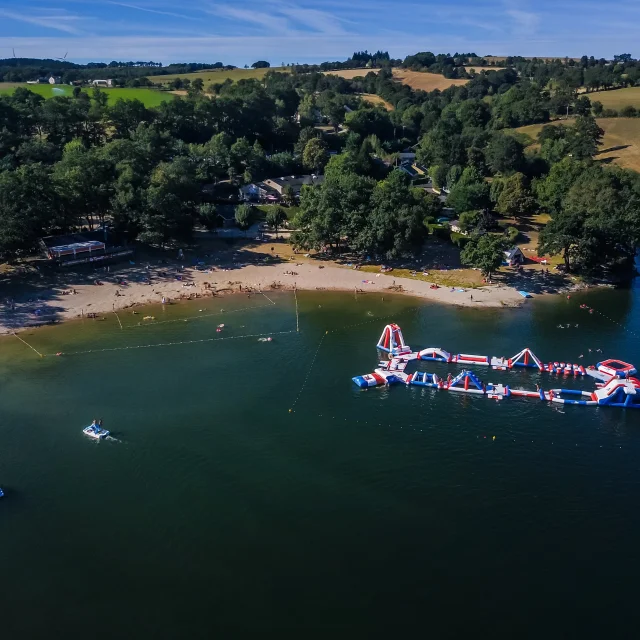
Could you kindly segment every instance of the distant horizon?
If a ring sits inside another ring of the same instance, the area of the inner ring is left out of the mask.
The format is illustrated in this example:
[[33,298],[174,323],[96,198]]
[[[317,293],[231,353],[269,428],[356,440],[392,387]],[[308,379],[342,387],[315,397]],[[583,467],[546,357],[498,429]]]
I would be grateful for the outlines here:
[[474,51],[480,55],[503,55],[556,58],[590,56],[612,59],[615,54],[630,53],[637,57],[636,27],[640,6],[631,0],[617,0],[605,6],[591,0],[476,0],[452,0],[447,3],[408,2],[396,5],[375,0],[352,0],[346,3],[335,0],[248,0],[241,4],[225,0],[196,0],[188,5],[172,0],[26,0],[16,9],[15,0],[0,0],[0,58],[16,57],[35,58],[63,58],[81,64],[119,60],[151,60],[165,64],[201,61],[221,62],[243,68],[262,58],[274,65],[345,60],[356,50],[386,50],[396,59],[421,51],[445,52]]
[[[136,60],[120,58],[100,59],[89,59],[85,61],[62,59],[58,57],[35,58],[28,56],[16,56],[16,60],[49,60],[66,62],[83,66],[90,64],[109,64],[114,61],[123,63],[134,62],[146,62],[161,63],[162,68],[174,65],[186,65],[191,64],[208,65],[205,70],[210,70],[218,68],[233,67],[237,69],[244,69],[246,64],[236,64],[222,60],[186,60],[163,62],[159,60]],[[275,64],[263,58],[259,60],[269,62],[271,69],[275,69],[297,65],[318,65],[329,62],[345,63],[350,60],[354,51],[348,57],[328,60],[321,60],[317,62],[288,62]],[[579,60],[582,56],[517,56],[513,54],[477,54],[478,59],[516,57],[560,60],[569,59]],[[444,54],[453,56],[455,52],[432,51],[435,55]],[[407,56],[397,57],[390,53],[390,60],[403,60]],[[598,60],[603,58],[610,62],[614,57],[594,57]],[[15,59],[11,57],[0,57],[4,61]],[[251,70],[253,62],[259,61],[254,60],[251,64],[246,65]],[[213,67],[221,63],[224,67]],[[376,65],[377,69],[381,65]]]

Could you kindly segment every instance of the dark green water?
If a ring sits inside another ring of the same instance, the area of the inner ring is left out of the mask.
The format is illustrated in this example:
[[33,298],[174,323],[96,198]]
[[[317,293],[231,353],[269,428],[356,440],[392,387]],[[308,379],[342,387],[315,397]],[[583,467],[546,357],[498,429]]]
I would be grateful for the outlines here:
[[[462,310],[418,303],[412,299],[300,293],[300,334],[275,335],[296,328],[292,294],[274,294],[272,306],[265,298],[235,298],[151,311],[161,321],[225,311],[223,315],[132,329],[142,316],[122,315],[123,332],[114,318],[36,330],[22,336],[43,352],[71,354],[42,360],[13,337],[0,341],[0,484],[8,494],[0,504],[0,638],[202,638],[259,635],[267,637],[402,637],[636,637],[640,523],[640,412],[549,405],[515,399],[499,403],[482,398],[405,387],[359,391],[350,377],[372,371],[376,361],[375,344],[388,316],[398,322],[412,347],[442,346],[452,351],[509,356],[529,345],[543,360],[616,357],[640,364],[640,297],[635,291],[608,291],[530,303],[524,310]],[[257,334],[273,333],[271,344],[252,338],[70,355],[78,351]],[[535,388],[537,374],[478,371],[484,380]],[[93,417],[102,417],[117,440],[95,443],[80,432]],[[621,324],[578,309],[584,300]],[[423,363],[423,370],[445,372],[445,365]],[[562,331],[557,324],[580,324]]]

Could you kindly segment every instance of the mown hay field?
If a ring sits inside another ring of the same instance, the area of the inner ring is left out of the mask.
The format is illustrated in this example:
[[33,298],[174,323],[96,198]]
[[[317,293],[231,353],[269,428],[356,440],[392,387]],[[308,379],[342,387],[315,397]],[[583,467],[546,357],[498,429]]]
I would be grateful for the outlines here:
[[[393,71],[393,75],[396,80],[413,88],[429,92],[437,89],[442,91],[452,86],[457,86],[466,84],[469,80],[459,79],[448,79],[439,74],[428,73],[395,68]],[[352,79],[356,77],[363,76],[370,72],[379,73],[380,69],[350,69],[325,72],[325,73],[339,76],[346,79]]]
[[442,91],[453,86],[460,86],[466,84],[469,80],[461,79],[448,79],[441,75],[425,72],[412,71],[404,69],[394,69],[393,74],[394,78],[416,90],[422,90],[428,92],[436,90]]
[[479,74],[483,71],[500,71],[505,69],[507,67],[495,66],[464,66],[465,70],[468,72],[472,70]]
[[209,84],[216,83],[223,83],[227,78],[235,82],[242,79],[262,79],[268,71],[288,72],[287,68],[238,69],[212,69],[189,73],[165,75],[148,76],[148,79],[155,84],[163,84],[178,78],[189,79],[191,82],[197,78],[201,78],[205,85],[205,89]]
[[350,80],[357,77],[363,77],[370,73],[378,74],[380,71],[380,69],[374,69],[361,68],[357,69],[350,69],[334,70],[325,72],[326,74],[335,75],[341,77],[345,79]]
[[597,101],[601,102],[605,109],[611,109],[620,110],[629,105],[640,109],[640,87],[631,87],[607,91],[593,92],[586,94],[592,103]]
[[394,111],[394,106],[385,100],[381,97],[375,94],[360,94],[360,97],[366,102],[375,106],[380,106],[384,107],[388,111]]
[[[640,118],[598,118],[597,123],[605,132],[599,152],[595,159],[608,163],[614,163],[622,167],[640,172]],[[521,127],[513,130],[527,135],[535,142],[539,133],[544,125],[539,124]],[[572,121],[561,120],[549,123],[555,125],[562,124],[571,125]]]

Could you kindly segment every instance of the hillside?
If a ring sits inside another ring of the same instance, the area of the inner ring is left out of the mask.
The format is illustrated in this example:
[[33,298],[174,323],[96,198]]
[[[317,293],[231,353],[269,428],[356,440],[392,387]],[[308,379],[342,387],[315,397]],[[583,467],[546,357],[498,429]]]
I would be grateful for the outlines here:
[[632,106],[636,108],[640,108],[640,87],[630,87],[607,91],[593,92],[586,94],[592,103],[597,101],[601,103],[605,109],[614,109],[618,111],[628,106]]
[[[640,172],[640,118],[602,118],[597,120],[598,124],[605,132],[601,149],[595,159],[608,163],[612,162],[622,167]],[[530,137],[533,144],[544,125],[531,125],[512,130],[524,134]],[[571,124],[571,121],[559,120],[548,124],[556,125],[563,124]]]
[[366,102],[375,106],[380,106],[384,107],[388,111],[393,111],[394,109],[393,105],[384,100],[383,98],[375,94],[360,94],[360,97]]
[[[412,71],[405,69],[393,68],[393,77],[400,82],[407,85],[416,90],[421,90],[429,92],[437,89],[442,91],[452,86],[458,86],[466,84],[469,80],[459,79],[448,79],[441,75],[425,72]],[[368,73],[379,73],[380,69],[351,69],[345,70],[328,71],[324,73],[338,76],[347,79],[364,76]]]
[[[136,99],[141,101],[145,106],[150,107],[157,106],[166,101],[173,99],[173,96],[169,93],[146,88],[103,88],[102,90],[108,97],[108,103],[113,104],[119,99],[131,100]],[[23,87],[47,99],[58,96],[64,96],[68,97],[72,96],[72,87],[67,85],[56,85],[42,84],[32,85],[24,83],[0,83],[0,95],[13,93],[17,87]],[[85,87],[83,90],[90,93],[92,89]]]
[[197,78],[201,78],[206,86],[213,83],[221,83],[230,78],[233,82],[243,79],[262,79],[268,71],[288,72],[288,68],[241,69],[213,69],[189,73],[166,75],[147,76],[149,80],[157,84],[161,84],[169,82],[177,78],[187,78],[192,81]]
[[[576,62],[580,62],[580,58],[569,58],[557,56],[556,57],[534,56],[522,56],[526,60],[535,60],[533,59],[541,60],[547,62],[552,62],[556,60],[572,60]],[[509,56],[482,56],[489,64],[496,63],[504,63]]]
[[436,90],[442,91],[453,86],[460,86],[466,84],[469,80],[461,79],[448,79],[441,75],[426,72],[412,71],[404,69],[394,69],[393,74],[394,78],[416,90],[422,90],[428,92]]

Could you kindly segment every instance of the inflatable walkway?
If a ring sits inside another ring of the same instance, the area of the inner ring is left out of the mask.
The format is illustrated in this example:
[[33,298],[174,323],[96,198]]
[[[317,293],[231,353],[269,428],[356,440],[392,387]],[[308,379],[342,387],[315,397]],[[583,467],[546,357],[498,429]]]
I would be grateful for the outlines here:
[[[632,376],[638,372],[634,365],[618,360],[606,360],[586,368],[582,365],[560,362],[552,362],[546,365],[527,347],[511,358],[461,354],[453,355],[441,348],[433,347],[414,352],[405,344],[401,329],[396,323],[385,327],[377,345],[378,349],[388,354],[388,360],[381,361],[372,373],[351,378],[360,389],[398,383],[433,388],[440,390],[482,395],[495,400],[517,397],[569,405],[592,406],[609,406],[627,408],[640,408],[640,380]],[[490,383],[485,385],[472,371],[464,370],[454,377],[450,373],[446,380],[436,374],[417,371],[413,373],[406,373],[407,366],[412,360],[488,366],[494,369],[507,371],[516,368],[530,368],[546,373],[562,375],[587,375],[599,381],[594,392],[560,388],[545,391],[537,386],[536,390],[514,389],[507,385]]]

